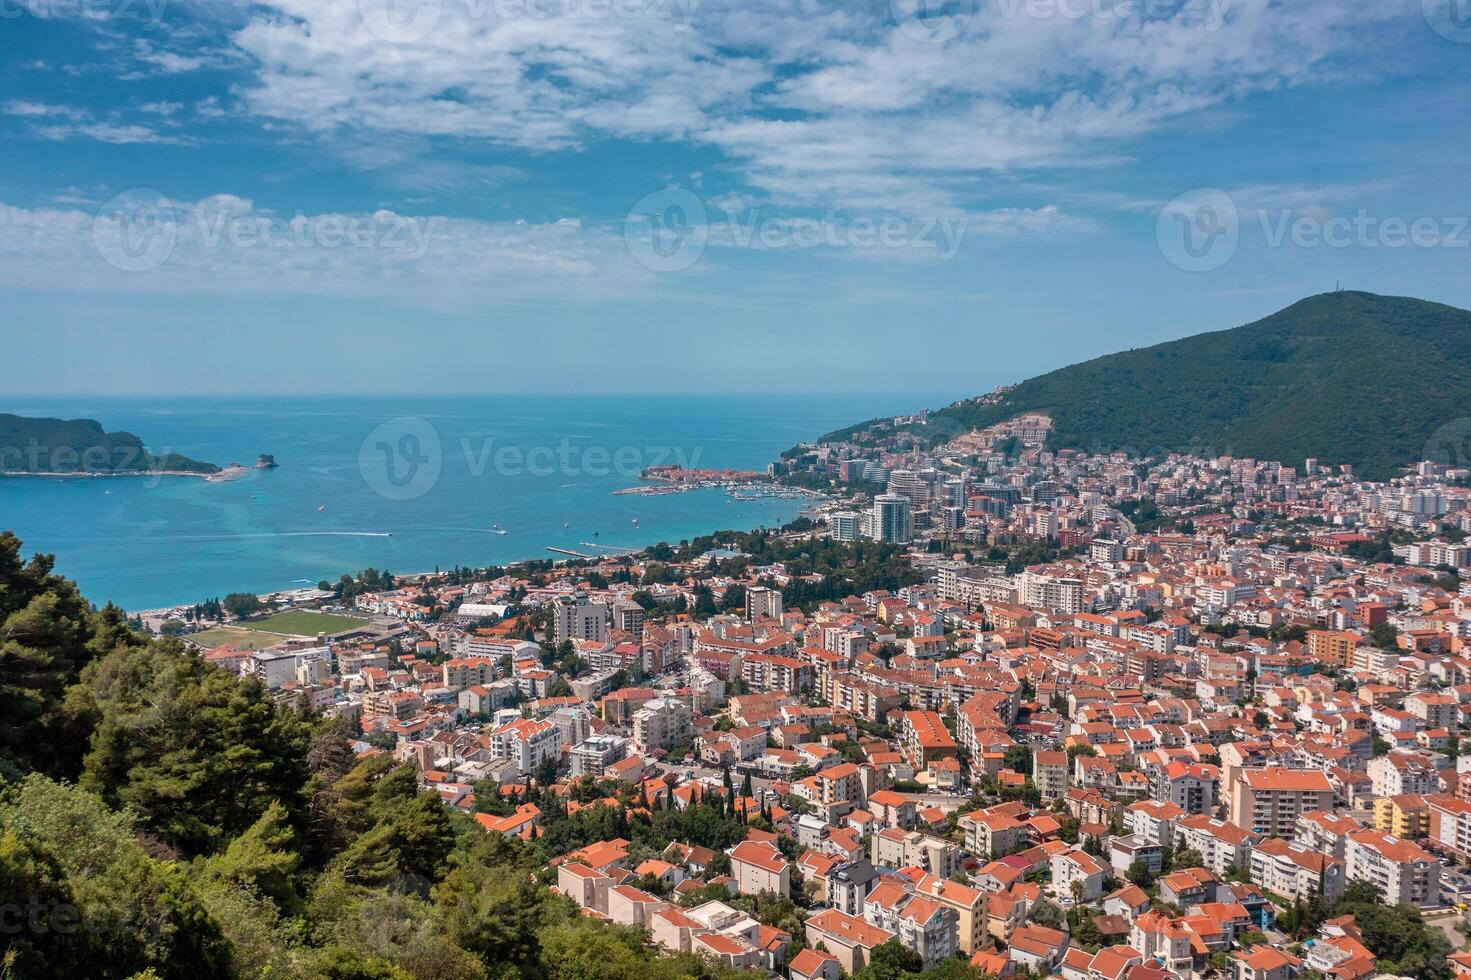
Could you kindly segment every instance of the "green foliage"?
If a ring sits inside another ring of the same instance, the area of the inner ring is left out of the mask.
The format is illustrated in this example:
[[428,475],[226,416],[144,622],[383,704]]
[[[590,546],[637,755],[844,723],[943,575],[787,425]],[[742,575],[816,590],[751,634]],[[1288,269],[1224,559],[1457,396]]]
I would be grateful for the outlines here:
[[[750,555],[751,559],[722,563],[722,573],[733,573],[739,570],[725,566],[783,562],[794,579],[782,590],[784,608],[810,611],[820,603],[875,590],[893,591],[920,581],[923,576],[910,565],[902,546],[867,541],[841,542],[825,539],[789,541],[767,531],[727,532],[697,538],[680,548],[676,555],[682,560],[690,560],[718,547],[727,547]],[[820,581],[807,581],[805,576],[820,576]]]
[[34,774],[6,787],[0,801],[0,891],[8,901],[35,902],[44,912],[43,926],[0,936],[17,965],[16,976],[55,977],[126,977],[152,967],[162,979],[226,975],[231,961],[231,946],[195,896],[181,867],[149,856],[137,838],[131,817],[108,810],[95,796]]
[[295,833],[289,822],[286,810],[279,802],[273,801],[255,824],[231,842],[225,850],[205,862],[205,874],[216,877],[234,887],[243,887],[274,901],[283,908],[294,907],[297,898],[294,877],[300,862],[296,850]]
[[923,970],[923,962],[919,954],[902,945],[897,939],[892,939],[872,949],[868,965],[853,975],[853,980],[900,980],[907,974],[917,974]]
[[1201,867],[1205,866],[1201,855],[1197,850],[1189,848],[1182,848],[1177,850],[1173,850],[1170,855],[1170,860],[1166,870]]
[[1050,928],[1058,929],[1064,927],[1066,919],[1063,908],[1044,898],[1038,900],[1031,908],[1029,916],[1032,922]]
[[309,742],[307,723],[295,713],[279,708],[258,683],[243,681],[208,665],[170,640],[140,648],[121,648],[89,666],[74,700],[95,724],[80,783],[114,807],[129,807],[138,813],[145,829],[187,854],[208,853],[251,826],[277,800],[294,820],[300,812],[306,775],[305,757]]
[[546,976],[552,980],[675,980],[680,977],[695,980],[731,980],[741,974],[716,966],[710,961],[688,954],[670,957],[659,956],[648,944],[642,930],[617,926],[598,926],[582,918],[575,918],[550,928],[542,934],[540,954]]
[[256,594],[240,592],[226,595],[222,603],[223,610],[236,617],[244,617],[256,614],[265,608],[265,605]]
[[67,689],[78,680],[86,664],[116,646],[135,645],[142,641],[128,629],[124,615],[113,607],[94,613],[73,583],[52,573],[54,558],[37,554],[28,561],[21,560],[21,543],[12,533],[0,532],[0,759],[59,776],[75,776],[86,734],[63,705]]
[[1023,744],[1007,747],[1003,762],[1004,767],[1020,774],[1029,775],[1032,770],[1032,753],[1030,748]]
[[1332,916],[1353,915],[1366,947],[1380,960],[1379,967],[1382,972],[1416,977],[1425,980],[1449,980],[1453,973],[1444,959],[1453,949],[1442,931],[1425,923],[1419,909],[1409,905],[1385,905],[1379,889],[1362,882],[1357,882],[1347,888],[1344,895],[1332,910]]
[[1382,623],[1374,626],[1369,630],[1369,638],[1373,645],[1382,649],[1394,651],[1398,650],[1398,639],[1399,631],[1394,625],[1387,623]]

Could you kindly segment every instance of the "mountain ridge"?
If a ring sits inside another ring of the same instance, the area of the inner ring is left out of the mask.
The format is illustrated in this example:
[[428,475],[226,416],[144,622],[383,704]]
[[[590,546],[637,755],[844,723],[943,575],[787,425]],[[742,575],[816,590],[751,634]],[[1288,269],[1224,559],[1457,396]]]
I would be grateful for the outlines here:
[[[1097,357],[1036,376],[1004,391],[989,404],[973,398],[930,413],[928,425],[950,430],[981,428],[1029,412],[1048,413],[1056,423],[1048,446],[1089,451],[1180,452],[1253,456],[1297,465],[1307,457],[1351,465],[1365,478],[1384,479],[1402,466],[1423,458],[1443,426],[1458,422],[1471,431],[1471,311],[1415,298],[1344,291],[1312,295],[1251,323]],[[874,425],[870,422],[823,437],[830,441]],[[1454,453],[1466,439],[1452,439]]]

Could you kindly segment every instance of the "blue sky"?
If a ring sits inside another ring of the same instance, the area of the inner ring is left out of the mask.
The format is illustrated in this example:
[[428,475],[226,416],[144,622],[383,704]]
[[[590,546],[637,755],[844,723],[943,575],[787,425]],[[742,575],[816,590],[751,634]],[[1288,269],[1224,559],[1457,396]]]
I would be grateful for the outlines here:
[[13,394],[119,393],[932,390],[946,399],[1100,354],[1245,322],[1336,284],[1471,306],[1471,4],[1464,0],[927,0],[743,0],[277,0],[257,4],[173,0],[0,0],[0,330]]

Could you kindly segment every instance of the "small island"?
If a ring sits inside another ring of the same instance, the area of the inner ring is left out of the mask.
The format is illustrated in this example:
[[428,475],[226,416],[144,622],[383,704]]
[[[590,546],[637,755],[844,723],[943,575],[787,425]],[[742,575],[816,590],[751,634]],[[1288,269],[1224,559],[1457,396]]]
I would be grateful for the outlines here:
[[[0,476],[92,477],[151,475],[193,476],[215,481],[236,478],[247,468],[234,464],[227,468],[171,452],[156,454],[150,451],[139,437],[129,432],[107,432],[98,421],[87,419],[30,418],[11,414],[0,414]],[[277,465],[273,457],[262,454],[255,467],[263,470]]]

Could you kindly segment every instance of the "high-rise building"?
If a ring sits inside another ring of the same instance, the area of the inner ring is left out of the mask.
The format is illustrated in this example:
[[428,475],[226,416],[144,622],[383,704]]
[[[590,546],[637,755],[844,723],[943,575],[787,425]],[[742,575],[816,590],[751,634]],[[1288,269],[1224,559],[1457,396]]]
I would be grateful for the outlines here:
[[690,707],[683,702],[671,697],[660,697],[648,702],[632,715],[633,743],[639,752],[645,753],[657,748],[667,748],[688,741],[692,735]]
[[1276,768],[1247,768],[1234,772],[1229,819],[1236,826],[1251,832],[1289,838],[1293,835],[1298,818],[1303,814],[1321,810],[1332,810],[1334,803],[1334,791],[1325,774],[1315,770],[1291,770]]
[[944,497],[947,507],[959,508],[963,511],[966,507],[967,497],[967,484],[963,478],[948,479],[944,484]]
[[877,495],[874,500],[871,532],[874,539],[879,541],[906,544],[911,540],[912,532],[911,504],[909,498],[898,494]]
[[930,498],[930,486],[923,473],[913,470],[900,470],[892,471],[889,477],[887,488],[890,495],[901,495],[909,499],[912,510],[928,503]]
[[852,511],[834,512],[829,518],[829,526],[830,536],[834,541],[849,542],[858,540],[862,533],[862,514]]
[[767,587],[751,586],[746,589],[746,609],[747,619],[751,621],[761,618],[780,620],[782,615],[782,594],[779,590]]
[[1030,607],[1052,609],[1071,616],[1083,610],[1083,584],[1080,579],[1059,577],[1026,570],[1021,577],[1022,601]]
[[641,605],[631,601],[621,601],[614,604],[612,608],[612,620],[614,629],[629,632],[636,636],[641,635],[645,618],[645,611]]
[[558,646],[564,641],[590,640],[600,642],[607,641],[612,613],[606,604],[592,602],[584,595],[558,597],[553,606],[550,621],[551,642]]

